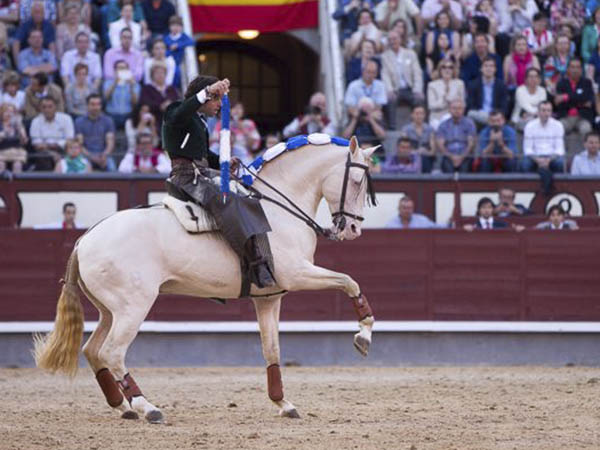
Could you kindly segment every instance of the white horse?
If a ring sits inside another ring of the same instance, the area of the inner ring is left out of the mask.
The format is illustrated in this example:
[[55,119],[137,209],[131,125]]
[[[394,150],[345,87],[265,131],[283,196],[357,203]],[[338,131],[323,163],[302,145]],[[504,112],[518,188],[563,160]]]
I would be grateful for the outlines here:
[[[172,213],[165,207],[121,211],[100,222],[79,239],[69,259],[53,331],[44,337],[36,337],[34,354],[38,367],[74,375],[78,366],[78,357],[83,331],[83,315],[77,285],[99,310],[99,324],[82,349],[110,406],[121,412],[123,418],[138,418],[138,412],[144,414],[148,422],[159,423],[164,420],[161,411],[146,399],[125,366],[125,354],[159,293],[191,295],[199,297],[237,298],[240,292],[241,274],[238,258],[218,233],[211,232],[193,235],[185,232]],[[358,285],[350,276],[313,265],[317,234],[303,222],[272,202],[262,200],[261,204],[273,229],[268,235],[273,255],[277,287],[261,289],[254,287],[251,292],[257,314],[264,357],[266,361],[269,397],[277,405],[281,416],[299,417],[295,407],[284,398],[279,366],[280,358],[278,331],[282,291],[341,289],[352,298],[358,317],[360,331],[355,335],[354,345],[361,354],[366,355],[371,341],[372,313]],[[352,239],[360,237],[362,214],[366,198],[369,158],[375,148],[361,150],[354,136],[347,147],[332,144],[309,145],[284,153],[264,166],[259,175],[265,182],[276,187],[314,220],[321,198],[325,198],[334,217],[335,235],[338,239]],[[277,200],[286,201],[257,179],[253,187]]]

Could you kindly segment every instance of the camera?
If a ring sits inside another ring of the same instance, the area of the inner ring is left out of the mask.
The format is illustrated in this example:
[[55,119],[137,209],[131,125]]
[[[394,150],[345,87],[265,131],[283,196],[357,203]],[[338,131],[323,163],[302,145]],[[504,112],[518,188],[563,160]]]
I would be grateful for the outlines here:
[[490,128],[493,130],[491,131],[497,132],[501,130],[501,127],[499,126],[494,126]]

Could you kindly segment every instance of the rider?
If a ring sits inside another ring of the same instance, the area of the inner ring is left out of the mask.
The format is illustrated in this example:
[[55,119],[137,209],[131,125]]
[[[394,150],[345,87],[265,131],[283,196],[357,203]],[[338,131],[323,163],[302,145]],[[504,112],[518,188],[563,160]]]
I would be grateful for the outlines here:
[[[271,229],[258,200],[229,193],[225,202],[219,188],[213,181],[215,173],[209,169],[219,169],[219,157],[209,150],[209,135],[205,118],[214,116],[220,111],[221,97],[229,91],[230,83],[228,79],[219,80],[211,76],[199,76],[189,83],[184,100],[175,102],[169,105],[165,112],[162,125],[162,139],[164,148],[168,152],[172,162],[171,176],[167,181],[167,189],[170,194],[182,200],[191,200],[201,205],[210,213],[224,237],[240,259],[243,279],[253,283],[260,288],[274,285],[272,258],[266,234]],[[241,297],[249,294],[249,283],[243,282]],[[239,161],[234,159],[232,163],[232,171],[237,168]]]

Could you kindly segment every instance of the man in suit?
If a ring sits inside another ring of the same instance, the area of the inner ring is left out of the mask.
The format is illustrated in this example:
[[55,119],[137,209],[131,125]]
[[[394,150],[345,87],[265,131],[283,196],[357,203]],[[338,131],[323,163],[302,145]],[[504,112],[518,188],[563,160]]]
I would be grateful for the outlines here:
[[566,134],[576,130],[583,136],[592,131],[592,125],[594,121],[595,112],[594,93],[591,81],[583,76],[582,60],[578,58],[573,58],[568,62],[566,78],[564,77],[558,82],[554,99],[557,114],[564,127]]
[[479,200],[477,207],[477,216],[478,218],[475,224],[464,225],[464,228],[468,231],[473,231],[473,229],[483,229],[487,230],[508,228],[509,224],[500,220],[494,219],[493,215],[494,209],[494,205],[492,201],[489,197],[484,197]]
[[[271,259],[266,233],[271,229],[258,200],[239,196],[233,193],[229,194],[225,203],[218,187],[212,180],[213,176],[209,169],[219,169],[219,157],[209,150],[208,130],[204,116],[214,116],[219,112],[222,96],[228,92],[230,84],[228,79],[221,80],[210,76],[199,76],[189,83],[184,100],[171,103],[164,113],[162,127],[162,139],[164,148],[168,152],[172,162],[171,176],[167,181],[167,191],[175,197],[185,201],[191,200],[201,205],[211,214],[218,226],[221,233],[240,259],[243,278],[261,288],[274,285],[275,281],[272,274]],[[241,296],[247,296],[249,292],[249,284],[244,281]],[[232,171],[239,165],[239,160],[232,163]]]
[[477,125],[484,125],[488,123],[489,116],[492,110],[498,110],[506,117],[508,98],[507,90],[502,80],[497,79],[495,75],[497,70],[496,61],[490,54],[484,60],[481,67],[481,76],[468,84],[468,117],[474,120]]
[[[497,68],[502,68],[500,57],[498,55],[489,53],[489,37],[484,33],[476,33],[473,39],[473,48],[474,50],[470,56],[466,58],[461,66],[461,71],[460,78],[467,84],[477,78],[480,74],[481,65],[485,59],[489,56],[495,59]],[[497,70],[496,77],[502,80],[503,78],[503,70]]]

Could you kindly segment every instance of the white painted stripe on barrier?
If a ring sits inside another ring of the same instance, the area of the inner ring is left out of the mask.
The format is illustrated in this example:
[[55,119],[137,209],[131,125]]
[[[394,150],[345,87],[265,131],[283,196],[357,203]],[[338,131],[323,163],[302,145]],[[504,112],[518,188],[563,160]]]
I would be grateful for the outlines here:
[[[506,321],[375,321],[374,332],[427,332],[436,333],[440,332],[467,333],[473,332],[496,333],[600,333],[600,322],[528,322]],[[250,321],[189,322],[181,321],[147,321],[142,324],[140,331],[152,333],[250,333],[258,332],[258,323]],[[282,321],[280,325],[280,332],[300,332],[307,333],[316,332],[358,332],[358,325],[356,321]],[[17,321],[13,322],[0,322],[0,333],[23,333],[48,332],[52,330],[53,322]],[[95,329],[97,322],[85,321],[84,330],[89,333]]]

